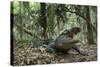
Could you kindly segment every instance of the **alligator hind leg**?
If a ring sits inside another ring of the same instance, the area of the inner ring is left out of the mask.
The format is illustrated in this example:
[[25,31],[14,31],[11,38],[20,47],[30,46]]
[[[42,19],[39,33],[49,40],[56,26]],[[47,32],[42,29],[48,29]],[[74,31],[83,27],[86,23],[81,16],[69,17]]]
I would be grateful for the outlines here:
[[74,49],[80,54],[84,56],[88,56],[89,55],[85,53],[81,51],[80,51],[78,47],[74,46],[73,49]]

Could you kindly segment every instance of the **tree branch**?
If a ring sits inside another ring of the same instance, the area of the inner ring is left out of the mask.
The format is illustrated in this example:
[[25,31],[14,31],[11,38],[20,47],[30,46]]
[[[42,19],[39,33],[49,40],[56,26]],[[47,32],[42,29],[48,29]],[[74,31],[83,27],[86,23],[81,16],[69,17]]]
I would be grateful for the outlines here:
[[85,20],[87,19],[82,15],[77,12],[69,10],[70,9],[66,8],[66,12],[74,13],[75,14],[81,17]]
[[24,27],[21,26],[15,23],[15,24],[18,28],[22,28],[24,32],[32,36],[33,36],[33,33],[29,30]]
[[[31,32],[31,30],[26,29],[26,28],[19,25],[15,23],[15,24],[18,28],[22,28],[23,31],[31,36],[35,35]],[[41,40],[45,40],[43,39],[42,39],[36,35],[36,37],[40,39]]]

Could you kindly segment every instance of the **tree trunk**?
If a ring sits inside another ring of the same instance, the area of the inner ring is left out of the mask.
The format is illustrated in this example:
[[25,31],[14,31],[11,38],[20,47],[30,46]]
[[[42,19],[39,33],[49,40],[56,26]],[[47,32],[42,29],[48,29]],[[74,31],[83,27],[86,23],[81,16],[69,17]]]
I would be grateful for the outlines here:
[[23,29],[22,28],[23,24],[22,20],[23,22],[22,17],[22,3],[23,2],[19,1],[19,5],[20,7],[19,12],[19,16],[18,20],[19,18],[18,24],[22,25],[21,26],[21,29],[19,30],[20,36],[21,41],[23,38]]
[[86,13],[86,17],[87,29],[87,38],[88,44],[93,44],[94,42],[93,38],[93,34],[91,26],[91,20],[90,15],[90,11],[88,6],[86,6],[86,11],[87,9]]
[[40,12],[41,12],[40,18],[39,21],[40,19],[39,23],[43,29],[43,36],[45,40],[47,36],[46,35],[47,26],[47,22],[46,9],[46,4],[44,3],[42,3],[40,4],[41,8]]

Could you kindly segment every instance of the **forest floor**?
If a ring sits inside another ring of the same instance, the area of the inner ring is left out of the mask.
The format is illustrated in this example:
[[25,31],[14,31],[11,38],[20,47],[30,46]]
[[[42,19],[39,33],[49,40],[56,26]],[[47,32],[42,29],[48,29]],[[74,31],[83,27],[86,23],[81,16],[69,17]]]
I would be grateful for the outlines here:
[[15,66],[18,65],[16,66],[23,65],[36,65],[40,64],[38,65],[45,64],[53,64],[66,63],[79,62],[83,62],[96,61],[97,59],[97,46],[95,45],[84,45],[80,46],[81,50],[89,54],[87,55],[89,56],[83,56],[76,52],[77,51],[71,50],[70,50],[68,54],[61,54],[57,55],[59,54],[50,53],[45,50],[47,49],[42,47],[42,46],[35,48],[33,48],[29,46],[25,46],[21,48],[14,48],[14,62],[13,62]]

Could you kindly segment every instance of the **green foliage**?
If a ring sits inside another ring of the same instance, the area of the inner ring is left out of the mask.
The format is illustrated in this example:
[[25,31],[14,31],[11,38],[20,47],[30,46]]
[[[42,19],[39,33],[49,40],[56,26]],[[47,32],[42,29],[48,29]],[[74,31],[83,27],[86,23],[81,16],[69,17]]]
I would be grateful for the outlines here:
[[36,2],[30,2],[30,4],[31,10],[35,10],[36,11],[40,10],[40,4]]
[[14,14],[18,14],[19,13],[20,5],[19,7],[19,2],[17,1],[12,1],[13,5],[12,6],[13,8],[12,9]]
[[[47,3],[46,6],[46,13],[47,27],[44,28],[46,28],[46,34],[48,39],[56,38],[58,34],[60,34],[63,30],[71,28],[77,26],[81,28],[82,30],[81,34],[79,34],[78,38],[79,38],[85,42],[84,40],[86,40],[83,38],[86,38],[84,32],[88,32],[87,31],[86,25],[87,27],[86,16],[87,16],[86,14],[87,10],[86,12],[86,7],[88,7],[88,6],[72,5],[59,4],[55,4]],[[25,41],[23,40],[29,41],[33,41],[37,38],[41,39],[42,41],[43,39],[43,29],[40,24],[39,24],[41,20],[40,20],[39,16],[40,17],[41,8],[41,4],[37,2],[26,2],[26,6],[23,1],[13,1],[12,3],[13,8],[11,6],[11,9],[13,9],[13,14],[15,15],[16,14],[15,18],[14,19],[14,27],[13,31],[15,38],[15,40],[20,40]],[[96,41],[96,37],[97,29],[96,31],[97,21],[97,8],[93,6],[92,6],[89,8],[90,12],[90,17],[91,21],[89,22],[91,25],[93,31],[93,35],[95,38]],[[44,27],[45,26],[45,22],[42,23],[44,23]],[[58,23],[59,21],[59,25]],[[81,36],[82,34],[82,38]]]
[[56,12],[55,5],[54,4],[47,6],[49,7],[48,10],[48,32],[51,33],[51,37],[53,35],[55,26],[55,15],[56,17],[55,12]]

